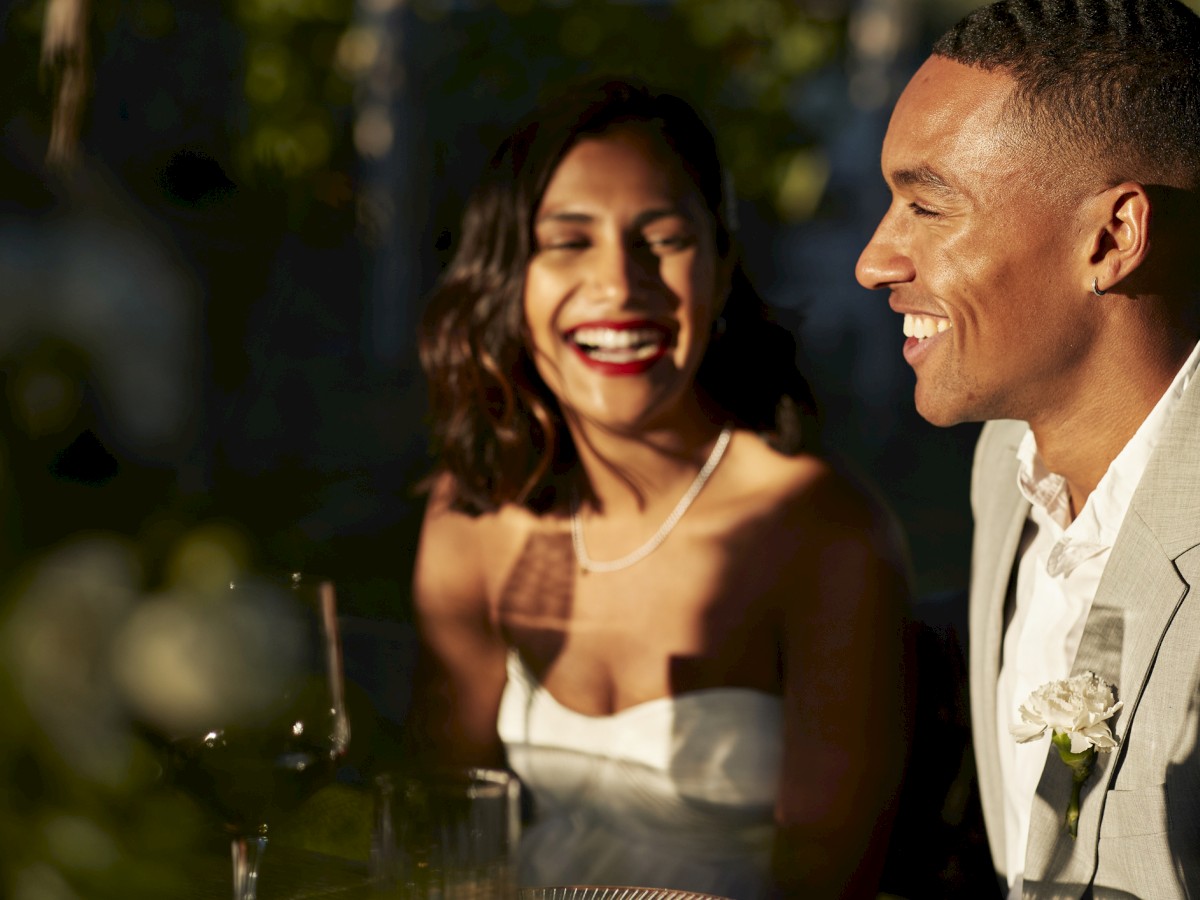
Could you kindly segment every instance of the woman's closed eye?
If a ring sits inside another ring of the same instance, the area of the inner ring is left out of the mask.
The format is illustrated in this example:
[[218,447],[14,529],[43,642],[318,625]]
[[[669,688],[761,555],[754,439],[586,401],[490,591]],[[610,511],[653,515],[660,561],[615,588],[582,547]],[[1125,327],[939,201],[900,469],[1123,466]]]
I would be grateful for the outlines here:
[[695,243],[695,236],[688,232],[681,231],[659,234],[646,234],[640,242],[641,246],[647,247],[653,252],[659,255],[664,255],[688,248]]
[[552,251],[577,251],[586,249],[591,246],[591,240],[586,235],[578,234],[552,234],[554,235],[538,236],[536,240],[536,248],[537,252]]

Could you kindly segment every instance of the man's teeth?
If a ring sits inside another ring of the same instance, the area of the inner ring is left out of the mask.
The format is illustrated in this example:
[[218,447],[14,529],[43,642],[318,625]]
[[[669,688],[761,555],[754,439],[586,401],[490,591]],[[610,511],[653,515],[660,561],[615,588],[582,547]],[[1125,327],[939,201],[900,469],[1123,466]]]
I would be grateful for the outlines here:
[[948,330],[952,327],[950,320],[940,317],[905,314],[903,321],[903,332],[906,337],[915,337],[922,340]]

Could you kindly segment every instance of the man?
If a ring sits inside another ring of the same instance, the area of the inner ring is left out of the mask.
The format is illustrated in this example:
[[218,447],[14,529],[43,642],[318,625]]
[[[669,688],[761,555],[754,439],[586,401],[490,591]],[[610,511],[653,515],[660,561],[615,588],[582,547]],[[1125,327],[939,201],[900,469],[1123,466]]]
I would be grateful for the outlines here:
[[[985,420],[971,482],[975,521],[970,620],[972,726],[986,823],[996,870],[1010,897],[1200,897],[1200,377],[1200,264],[1200,19],[1175,0],[1006,0],[972,13],[941,38],[896,105],[882,150],[882,168],[894,199],[857,266],[861,284],[890,291],[890,306],[904,316],[905,356],[916,373],[916,407],[934,425]],[[1119,749],[1101,755],[1083,789],[1076,837],[1064,828],[1072,775],[1045,738],[1018,745],[1008,729],[1031,692],[1045,683],[1090,670],[1113,684],[1123,705],[1111,722]]]

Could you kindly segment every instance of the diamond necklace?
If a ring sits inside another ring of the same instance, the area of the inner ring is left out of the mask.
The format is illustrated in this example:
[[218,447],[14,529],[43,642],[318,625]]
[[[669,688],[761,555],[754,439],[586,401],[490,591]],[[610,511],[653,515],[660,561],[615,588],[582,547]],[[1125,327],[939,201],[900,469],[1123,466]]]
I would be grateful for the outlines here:
[[585,572],[605,573],[624,569],[640,561],[659,547],[684,515],[721,461],[732,436],[732,426],[726,426],[721,432],[711,453],[691,484],[669,515],[647,542],[624,556],[611,561],[595,561],[588,556],[583,536],[577,495],[572,498],[571,511],[571,535],[574,552],[581,569]]

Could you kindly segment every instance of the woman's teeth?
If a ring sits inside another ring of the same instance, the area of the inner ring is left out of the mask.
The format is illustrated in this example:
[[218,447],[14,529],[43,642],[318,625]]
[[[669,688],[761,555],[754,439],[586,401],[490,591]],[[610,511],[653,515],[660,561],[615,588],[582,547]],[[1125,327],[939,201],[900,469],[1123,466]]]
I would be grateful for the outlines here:
[[903,321],[903,332],[906,337],[914,337],[921,340],[946,331],[953,327],[949,319],[939,317],[905,314]]
[[615,363],[647,359],[662,351],[666,339],[663,333],[656,329],[618,329],[599,327],[585,327],[576,330],[570,334],[570,339],[575,343],[590,357],[599,361]]

